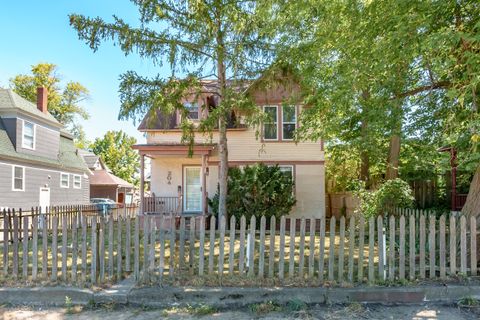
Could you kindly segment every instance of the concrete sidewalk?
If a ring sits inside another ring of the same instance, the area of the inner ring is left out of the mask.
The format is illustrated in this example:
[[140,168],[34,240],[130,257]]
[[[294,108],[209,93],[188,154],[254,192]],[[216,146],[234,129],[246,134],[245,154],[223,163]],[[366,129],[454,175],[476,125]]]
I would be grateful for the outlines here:
[[206,304],[221,308],[240,307],[269,300],[282,304],[294,299],[303,301],[308,304],[341,303],[359,302],[364,303],[417,303],[430,302],[453,303],[465,297],[480,299],[480,285],[458,285],[403,287],[368,287],[346,288],[301,287],[295,288],[289,287],[265,288],[223,287],[162,287],[158,286],[142,287],[135,287],[135,281],[128,279],[108,289],[95,292],[91,290],[70,287],[0,288],[0,304],[26,305],[65,306],[66,297],[70,298],[73,304],[109,303],[139,305],[150,307],[167,307],[173,305],[183,305]]

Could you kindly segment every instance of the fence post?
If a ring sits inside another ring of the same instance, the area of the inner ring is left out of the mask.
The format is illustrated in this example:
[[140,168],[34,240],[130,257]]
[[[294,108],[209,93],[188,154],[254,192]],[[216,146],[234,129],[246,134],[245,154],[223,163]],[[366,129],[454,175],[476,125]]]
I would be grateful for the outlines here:
[[208,268],[208,272],[209,274],[213,274],[214,263],[214,259],[215,239],[216,219],[215,216],[212,215],[210,222],[210,230],[209,253]]
[[67,281],[67,247],[68,243],[67,224],[67,218],[66,214],[63,214],[62,217],[62,277],[63,281]]
[[279,258],[279,279],[284,279],[285,257],[285,228],[286,220],[285,216],[282,215],[280,221],[280,237]]
[[[135,280],[139,281],[140,267],[140,249],[139,245],[140,241],[139,237],[140,231],[139,232],[140,227],[139,222],[139,218],[138,214],[135,218],[134,233],[134,276]],[[109,271],[110,273],[110,269],[109,267]],[[110,235],[109,238],[110,240]]]
[[335,243],[335,235],[336,221],[335,216],[332,216],[330,220],[330,228],[329,233],[330,231],[329,251],[328,266],[328,277],[329,281],[333,281],[334,279],[334,271],[335,249],[334,251]]
[[19,260],[19,254],[18,250],[19,242],[19,217],[15,212],[15,210],[12,211],[13,217],[13,276],[16,280],[18,278]]
[[190,219],[190,227],[189,248],[189,261],[190,275],[194,275],[195,255],[194,257],[195,252],[196,232],[196,218],[197,217],[193,216]]
[[436,219],[433,213],[430,217],[430,223],[429,228],[430,226],[429,243],[430,269],[429,274],[430,272],[430,278],[435,278],[436,276],[436,251],[435,253],[436,245],[435,229]]
[[264,271],[265,251],[265,238],[266,220],[265,216],[262,216],[260,222],[260,233],[259,254],[259,265],[258,276],[261,278],[265,277],[264,276]]
[[399,279],[404,281],[405,277],[405,217],[406,216],[402,215],[399,222],[400,226],[399,248]]
[[419,261],[420,269],[420,278],[424,279],[426,277],[425,268],[425,244],[426,240],[425,227],[425,216],[423,213],[420,217],[420,224],[419,228],[420,234],[420,263]]
[[340,283],[343,282],[344,270],[344,254],[345,234],[345,218],[343,215],[340,219],[340,235],[339,250],[338,271],[338,279]]
[[415,243],[415,228],[415,217],[413,214],[409,216],[409,258],[410,256],[409,263],[409,275],[411,280],[415,280],[415,250],[416,252]]
[[[160,223],[159,227],[160,231],[159,237],[160,243],[160,249],[159,268],[159,272],[160,280],[163,280],[163,278],[165,267],[165,216],[162,214],[160,217]],[[200,250],[202,250],[201,246],[203,245],[201,243],[200,245]]]
[[389,264],[388,268],[389,272],[389,280],[394,282],[395,278],[395,243],[396,245],[395,239],[396,235],[395,234],[395,217],[396,216],[392,215],[389,218],[389,260],[388,264]]
[[223,277],[224,261],[224,245],[225,231],[226,219],[224,214],[220,218],[220,224],[219,226],[220,232],[219,247],[218,268],[218,273],[220,277]]
[[[29,251],[28,253],[29,233],[29,229],[28,220],[29,222],[28,216],[24,216],[23,219],[23,235],[22,240],[23,248],[22,252],[23,256],[22,260],[23,264],[22,268],[23,274],[23,278],[27,280],[28,274],[28,259]],[[33,213],[33,208],[32,210],[32,215]]]
[[235,244],[235,235],[236,223],[236,219],[234,215],[232,215],[230,219],[230,231],[229,238],[230,243],[229,248],[229,275],[233,275],[234,268],[234,264]]
[[446,276],[446,252],[445,254],[446,249],[445,230],[445,215],[440,216],[439,225],[439,239],[440,269],[440,276],[443,280]]
[[314,256],[315,248],[315,238],[316,220],[315,218],[311,218],[309,219],[310,223],[310,227],[309,236],[310,236],[309,243],[309,269],[308,276],[309,278],[313,278],[314,274],[315,260],[315,254]]
[[53,222],[52,248],[52,272],[51,277],[52,281],[56,281],[57,280],[58,264],[57,260],[58,256],[57,252],[58,246],[57,238],[58,234],[58,216],[54,214],[52,224]]
[[305,218],[301,217],[300,232],[300,236],[299,255],[299,277],[303,279],[304,273],[304,260],[305,251],[304,253],[305,243]]
[[379,273],[379,277],[381,280],[385,280],[385,258],[384,254],[385,252],[384,233],[385,231],[383,227],[383,218],[380,214],[377,218],[377,226],[378,224],[377,230],[378,246],[379,264],[378,269]]
[[255,263],[254,259],[255,255],[254,256],[255,246],[255,240],[256,224],[256,220],[255,216],[252,216],[250,222],[250,231],[248,245],[248,262],[247,260],[248,268],[248,275],[250,276],[254,276],[255,268]]
[[461,261],[460,259],[461,265],[460,263],[461,273],[466,276],[467,268],[467,262],[466,241],[466,219],[464,215],[462,215],[460,219],[460,226],[461,246]]
[[[32,221],[33,225],[32,242],[32,279],[34,282],[37,278],[38,266],[38,215],[34,215]],[[38,213],[38,211],[35,212]]]
[[4,226],[3,233],[3,268],[4,276],[8,276],[8,267],[9,261],[8,257],[9,253],[9,221],[10,209],[8,210],[8,214],[7,216],[7,212],[4,208],[3,213],[3,221],[4,223],[3,228]]
[[113,219],[113,215],[112,214],[108,216],[108,229],[109,227],[108,234],[108,268],[109,278],[112,279],[114,275],[114,253],[113,249],[114,243],[114,227],[113,223],[114,223]]
[[125,216],[126,223],[125,242],[125,271],[127,271],[127,272],[131,271],[131,263],[130,259],[131,249],[131,219],[130,215],[126,213]]
[[289,237],[290,235],[289,250],[289,278],[291,278],[294,276],[295,258],[295,239],[296,219],[294,218],[290,218],[290,232]]
[[180,219],[180,228],[179,233],[180,231],[179,238],[179,270],[183,270],[185,262],[185,248],[184,250],[185,242],[185,217],[182,216]]
[[76,284],[77,278],[77,260],[78,250],[77,229],[77,218],[73,216],[72,223],[72,260],[71,275],[72,283]]
[[272,216],[270,220],[270,235],[269,256],[269,269],[268,274],[269,278],[273,278],[274,277],[274,273],[275,253],[275,248],[276,228],[276,217]]
[[359,221],[359,246],[358,267],[358,281],[361,282],[363,281],[363,277],[364,257],[364,248],[365,234],[364,236],[365,228],[365,220],[363,216],[364,215],[361,215]]
[[354,263],[354,257],[355,237],[355,217],[352,215],[350,219],[349,226],[349,242],[348,271],[348,279],[350,283],[353,283]]
[[244,215],[243,214],[240,220],[240,237],[239,235],[240,241],[239,264],[239,274],[242,275],[244,274],[245,260],[245,239],[246,223],[246,219]]
[[205,241],[205,216],[200,217],[200,236],[199,255],[199,276],[203,276],[204,272],[204,265],[205,259],[204,255]]

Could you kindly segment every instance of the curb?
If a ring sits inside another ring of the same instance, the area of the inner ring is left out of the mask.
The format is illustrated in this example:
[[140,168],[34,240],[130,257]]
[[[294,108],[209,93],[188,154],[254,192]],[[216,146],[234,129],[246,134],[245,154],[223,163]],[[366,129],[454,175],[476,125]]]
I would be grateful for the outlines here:
[[458,285],[450,286],[403,287],[389,288],[374,287],[356,288],[280,288],[253,288],[231,287],[206,288],[192,287],[149,287],[135,288],[123,285],[106,290],[95,292],[91,290],[71,287],[4,288],[0,288],[0,303],[5,303],[17,305],[56,306],[65,306],[65,300],[68,295],[73,304],[84,305],[91,303],[110,303],[140,305],[159,308],[180,305],[208,304],[219,308],[242,307],[252,304],[268,301],[275,301],[282,305],[294,299],[300,300],[308,304],[336,303],[335,304],[356,302],[360,303],[405,304],[420,304],[425,302],[442,303],[454,303],[465,297],[480,299],[480,286],[462,286]]

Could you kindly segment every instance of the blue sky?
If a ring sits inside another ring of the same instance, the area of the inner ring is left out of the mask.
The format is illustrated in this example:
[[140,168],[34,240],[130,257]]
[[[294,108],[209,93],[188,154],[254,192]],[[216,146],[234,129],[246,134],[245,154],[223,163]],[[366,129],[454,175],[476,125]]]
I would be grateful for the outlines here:
[[57,64],[64,81],[74,80],[81,83],[90,90],[90,99],[83,104],[91,116],[89,120],[81,121],[89,139],[101,136],[108,130],[123,130],[136,137],[139,142],[144,140],[143,136],[137,131],[133,121],[117,121],[120,103],[118,91],[119,75],[128,70],[134,70],[140,74],[150,76],[158,73],[164,76],[169,74],[169,67],[159,67],[135,55],[125,56],[120,49],[107,42],[95,53],[77,37],[76,32],[68,24],[68,13],[78,13],[93,17],[99,16],[110,21],[112,13],[135,25],[138,9],[128,0],[49,0],[45,1],[31,0],[3,1],[0,13],[0,87],[8,87],[10,78],[17,74],[29,72],[31,66],[40,62],[47,62]]

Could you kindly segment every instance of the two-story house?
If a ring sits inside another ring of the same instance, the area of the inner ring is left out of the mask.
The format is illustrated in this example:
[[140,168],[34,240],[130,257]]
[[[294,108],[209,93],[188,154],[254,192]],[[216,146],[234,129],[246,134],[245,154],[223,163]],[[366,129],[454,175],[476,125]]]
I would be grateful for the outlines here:
[[[295,184],[294,190],[297,202],[292,211],[292,217],[322,217],[325,213],[325,189],[324,184],[325,176],[323,141],[294,142],[294,131],[299,126],[298,116],[305,107],[291,101],[299,91],[299,86],[294,83],[289,85],[279,85],[267,89],[252,85],[247,89],[254,102],[270,116],[268,121],[261,128],[260,137],[257,137],[258,128],[252,128],[242,124],[241,115],[234,115],[239,121],[230,124],[227,131],[229,166],[243,166],[261,162],[266,164],[277,165],[287,174],[291,175]],[[165,115],[158,111],[155,118],[146,117],[137,129],[146,134],[146,143],[133,146],[140,152],[143,169],[145,156],[151,158],[151,191],[155,198],[145,198],[144,211],[174,211],[182,213],[203,213],[208,212],[207,197],[211,197],[217,192],[219,159],[217,148],[218,132],[213,132],[212,140],[198,133],[195,136],[195,143],[192,157],[188,156],[189,146],[181,144],[180,114]],[[189,119],[195,123],[208,115],[208,110],[215,107],[216,81],[204,81],[201,97],[183,103],[190,109]],[[155,206],[148,205],[153,201]]]
[[21,97],[11,90],[0,88],[0,208],[18,208],[29,209],[37,206],[44,207],[56,205],[62,205],[85,204],[89,202],[89,171],[74,145],[73,136],[64,130],[62,125],[47,111],[47,92],[45,88],[37,88],[37,106]]

